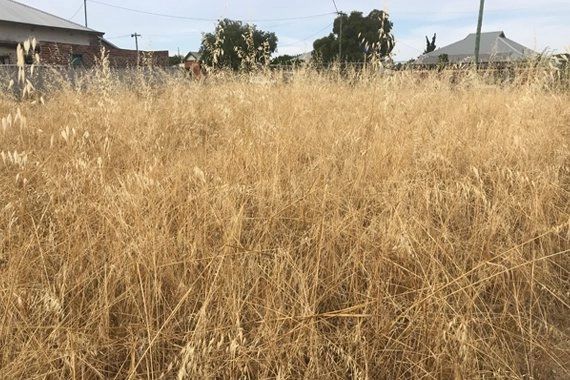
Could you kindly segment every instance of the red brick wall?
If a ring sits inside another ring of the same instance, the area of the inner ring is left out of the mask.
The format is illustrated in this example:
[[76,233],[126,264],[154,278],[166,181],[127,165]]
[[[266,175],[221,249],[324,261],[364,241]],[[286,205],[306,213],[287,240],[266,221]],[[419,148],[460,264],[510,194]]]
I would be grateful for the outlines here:
[[200,79],[202,76],[202,67],[200,63],[201,62],[193,61],[185,61],[184,64],[185,69],[191,72],[194,78]]
[[[93,66],[101,55],[101,48],[104,47],[109,58],[110,67],[133,67],[137,65],[137,52],[133,50],[118,49],[95,38],[89,46],[47,42],[40,42],[40,59],[42,64],[63,65],[69,65],[73,54],[81,54],[83,65],[87,67]],[[152,57],[152,64],[158,66],[168,66],[169,51],[158,51],[150,52],[140,51],[140,61],[143,62],[145,56]]]

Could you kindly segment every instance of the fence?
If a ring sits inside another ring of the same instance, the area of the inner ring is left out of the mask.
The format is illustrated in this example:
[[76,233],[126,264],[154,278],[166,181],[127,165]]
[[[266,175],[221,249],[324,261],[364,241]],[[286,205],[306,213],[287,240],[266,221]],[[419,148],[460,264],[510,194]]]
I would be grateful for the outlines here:
[[[38,66],[24,66],[25,76],[32,84],[35,90],[41,93],[51,92],[65,87],[69,88],[84,89],[88,88],[94,78],[102,79],[105,75],[127,86],[136,86],[141,83],[142,78],[147,85],[158,86],[172,79],[185,80],[189,79],[189,74],[178,67],[155,68],[151,67],[129,68],[110,68],[106,71],[100,68],[89,69],[66,66],[36,65]],[[0,91],[16,96],[21,94],[23,87],[18,78],[19,67],[15,65],[0,65]]]
[[[354,78],[367,73],[376,72],[385,75],[409,75],[419,80],[427,80],[431,78],[447,79],[452,83],[460,83],[464,78],[474,75],[491,83],[498,84],[514,82],[522,83],[534,80],[538,80],[554,88],[570,89],[570,68],[568,63],[556,64],[547,60],[533,64],[496,66],[484,68],[475,72],[472,67],[460,66],[440,66],[426,67],[410,65],[391,66],[390,68],[374,69],[370,64],[354,63],[345,63],[341,65],[276,66],[270,66],[270,71],[275,78],[282,77],[285,82],[290,81],[295,75],[296,71],[305,67],[318,73],[336,75],[340,78]],[[30,65],[25,67],[26,76],[40,94],[64,88],[86,89],[94,83],[92,79],[107,75],[114,81],[133,88],[141,84],[159,87],[171,81],[180,81],[191,80],[192,76],[189,72],[177,67],[158,68],[154,67],[124,68],[109,68],[107,72],[101,68],[84,69],[67,66],[52,66],[41,65],[33,67],[33,71]],[[22,86],[18,79],[18,72],[19,68],[15,65],[0,65],[0,91],[17,97],[22,91]],[[8,88],[11,81],[12,87]]]

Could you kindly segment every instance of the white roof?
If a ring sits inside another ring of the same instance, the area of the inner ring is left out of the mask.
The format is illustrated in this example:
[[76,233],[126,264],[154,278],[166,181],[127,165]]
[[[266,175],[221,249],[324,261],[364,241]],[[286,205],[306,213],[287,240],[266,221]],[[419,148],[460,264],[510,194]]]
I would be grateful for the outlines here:
[[98,34],[102,35],[103,33],[99,32],[59,17],[21,3],[10,0],[0,0],[0,21],[18,23],[48,27],[74,30]]
[[[536,54],[534,51],[518,43],[507,38],[502,31],[481,33],[480,54],[480,61],[485,62],[496,62],[515,61],[524,59]],[[421,64],[433,64],[438,63],[440,55],[447,55],[449,63],[471,62],[474,61],[474,57],[476,34],[474,33],[469,35],[464,39],[426,54],[419,57],[416,63]]]

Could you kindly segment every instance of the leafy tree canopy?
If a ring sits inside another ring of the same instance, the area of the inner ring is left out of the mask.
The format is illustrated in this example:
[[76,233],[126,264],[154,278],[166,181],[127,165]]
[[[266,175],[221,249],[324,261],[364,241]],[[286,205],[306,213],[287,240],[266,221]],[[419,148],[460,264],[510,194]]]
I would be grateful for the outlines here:
[[230,68],[236,70],[243,66],[244,60],[248,59],[252,61],[259,62],[269,57],[277,48],[277,38],[274,33],[258,30],[256,25],[244,24],[240,21],[225,19],[219,21],[214,33],[210,33],[204,34],[200,51],[202,54],[202,61],[211,66]]
[[177,65],[183,62],[184,57],[180,55],[169,56],[169,65],[173,66],[176,65]]
[[388,14],[383,11],[375,9],[366,16],[361,12],[354,11],[349,15],[344,14],[340,15],[335,19],[332,33],[326,37],[316,40],[313,45],[315,54],[320,58],[323,63],[329,63],[339,58],[339,39],[341,28],[341,18],[342,20],[342,54],[341,61],[352,62],[363,62],[366,58],[372,54],[376,54],[381,58],[388,56],[393,49],[395,44],[393,35],[391,33],[394,24],[388,19]]
[[298,64],[302,63],[298,56],[285,55],[281,55],[273,59],[271,62],[272,65],[280,65],[289,66]]

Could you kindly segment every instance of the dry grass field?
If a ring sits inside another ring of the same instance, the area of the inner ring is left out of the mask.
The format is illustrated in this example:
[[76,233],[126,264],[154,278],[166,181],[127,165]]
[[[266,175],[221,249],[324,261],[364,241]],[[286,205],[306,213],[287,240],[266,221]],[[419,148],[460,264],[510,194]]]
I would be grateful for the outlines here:
[[105,75],[95,75],[88,89],[66,87],[44,96],[44,102],[0,97],[0,151],[0,379],[570,379],[570,94],[547,88],[539,78],[498,86],[468,73],[453,82],[443,73],[355,77],[341,80],[323,72],[301,71],[287,82],[273,82],[261,77],[210,78],[202,83],[171,81],[155,87],[143,81],[129,88]]

